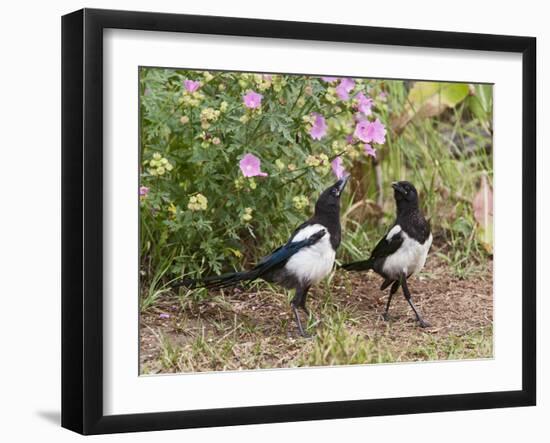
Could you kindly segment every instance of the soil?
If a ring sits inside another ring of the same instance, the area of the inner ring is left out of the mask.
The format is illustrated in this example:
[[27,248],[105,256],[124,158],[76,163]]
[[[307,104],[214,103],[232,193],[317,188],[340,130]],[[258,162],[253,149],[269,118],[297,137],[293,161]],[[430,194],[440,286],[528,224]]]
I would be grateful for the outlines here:
[[[425,319],[432,325],[428,328],[420,328],[400,289],[393,298],[388,322],[381,318],[390,288],[383,291],[378,290],[383,280],[375,274],[335,272],[330,282],[311,290],[308,299],[310,331],[314,334],[313,339],[304,339],[298,335],[289,304],[289,295],[262,282],[246,290],[239,288],[209,295],[201,301],[192,299],[189,295],[163,294],[153,307],[141,314],[140,329],[140,360],[142,373],[253,369],[323,364],[323,357],[318,362],[312,354],[326,345],[327,332],[341,317],[347,335],[380,344],[376,349],[385,355],[371,356],[363,362],[427,360],[451,358],[492,358],[493,291],[491,260],[481,272],[464,279],[458,278],[441,259],[431,258],[422,273],[409,279],[409,285],[414,303]],[[489,344],[478,345],[469,338],[481,332],[488,337]],[[467,351],[456,352],[456,344]],[[358,363],[356,356],[349,362]]]

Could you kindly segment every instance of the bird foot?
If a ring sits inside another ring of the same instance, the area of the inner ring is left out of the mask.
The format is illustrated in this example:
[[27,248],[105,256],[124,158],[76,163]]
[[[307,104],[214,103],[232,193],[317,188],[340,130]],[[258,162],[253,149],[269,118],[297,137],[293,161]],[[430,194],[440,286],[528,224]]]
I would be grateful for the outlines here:
[[388,322],[392,319],[391,318],[388,313],[383,313],[381,316],[384,321]]
[[300,334],[302,338],[307,339],[313,339],[314,335],[315,334],[309,334],[309,333],[304,331],[300,331]]
[[420,319],[418,320],[420,328],[428,328],[432,326],[430,323],[422,319]]

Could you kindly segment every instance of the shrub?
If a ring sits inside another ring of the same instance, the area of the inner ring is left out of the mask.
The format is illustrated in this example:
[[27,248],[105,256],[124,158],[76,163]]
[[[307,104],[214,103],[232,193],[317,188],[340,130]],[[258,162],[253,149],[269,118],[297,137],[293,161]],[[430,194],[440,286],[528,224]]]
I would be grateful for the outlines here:
[[140,72],[141,100],[141,247],[142,265],[155,267],[163,256],[173,255],[173,262],[168,275],[220,272],[222,268],[240,266],[284,242],[295,227],[310,216],[318,193],[354,163],[365,163],[376,154],[376,145],[384,142],[385,126],[376,116],[376,108],[385,104],[376,98],[382,91],[381,83],[373,81],[308,77],[302,76],[190,71],[144,68]]
[[[409,179],[417,185],[425,211],[450,248],[482,254],[482,248],[460,246],[457,237],[476,243],[476,225],[470,203],[481,175],[492,181],[492,153],[491,128],[492,90],[490,86],[393,80],[373,80],[292,75],[236,73],[154,68],[141,68],[140,73],[140,142],[141,157],[140,210],[141,283],[159,285],[182,275],[200,276],[246,266],[286,241],[295,227],[310,216],[317,196],[338,177],[351,172],[352,182],[343,202],[347,230],[343,244],[343,253],[357,257],[366,255],[393,216],[392,194],[383,192],[393,180]],[[457,226],[456,220],[463,220],[460,236],[444,234]],[[451,262],[464,263],[461,257]]]

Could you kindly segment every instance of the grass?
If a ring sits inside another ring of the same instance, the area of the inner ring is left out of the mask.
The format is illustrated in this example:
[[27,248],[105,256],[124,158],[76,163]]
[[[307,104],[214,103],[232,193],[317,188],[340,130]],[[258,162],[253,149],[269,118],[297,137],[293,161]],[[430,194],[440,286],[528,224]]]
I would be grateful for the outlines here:
[[[493,356],[493,337],[491,324],[461,335],[451,334],[441,337],[421,333],[419,338],[409,340],[407,346],[397,343],[390,327],[383,332],[367,338],[353,326],[353,319],[342,313],[327,318],[311,340],[285,338],[280,341],[275,337],[241,341],[241,337],[257,335],[252,331],[244,329],[238,335],[235,328],[218,337],[201,334],[183,344],[178,344],[166,335],[157,335],[160,358],[156,361],[145,362],[142,367],[142,373],[147,374],[153,372],[186,372],[232,370],[280,367],[299,367],[386,363],[418,361],[453,360],[488,358]],[[283,357],[277,360],[278,365],[266,363],[273,360],[274,356],[281,353],[281,347],[288,348],[294,351],[287,360]],[[282,321],[281,328],[286,328],[288,324]],[[310,331],[315,329],[315,325],[309,324]]]
[[326,366],[358,364],[388,363],[418,361],[473,359],[491,357],[493,340],[492,331],[492,325],[463,335],[451,335],[440,338],[428,335],[422,340],[407,347],[398,347],[390,336],[391,330],[384,334],[374,336],[367,340],[358,333],[342,327],[328,328],[321,333],[316,339],[312,350],[299,360],[299,366]]
[[[492,358],[492,280],[489,266],[474,278],[460,278],[450,273],[442,260],[435,258],[429,263],[427,271],[410,283],[415,303],[434,327],[425,330],[418,327],[408,306],[402,296],[395,299],[390,310],[391,322],[384,322],[380,317],[387,295],[377,290],[378,279],[372,275],[362,276],[334,273],[331,281],[313,291],[309,304],[311,314],[307,320],[307,328],[314,338],[304,339],[298,336],[289,306],[289,295],[267,285],[259,284],[247,291],[223,291],[207,300],[193,299],[186,290],[178,297],[174,294],[165,294],[155,303],[158,310],[142,313],[141,336],[141,372],[145,374],[172,372],[187,372],[384,363],[397,362]],[[160,318],[160,313],[169,313],[169,319]]]
[[[395,341],[390,337],[391,331],[367,339],[359,333],[346,327],[345,322],[337,318],[331,318],[330,323],[317,332],[311,343],[307,342],[303,348],[287,367],[327,366],[445,360],[455,360],[489,358],[493,356],[493,343],[492,326],[481,328],[462,335],[451,335],[441,338],[428,336],[409,347],[396,346]],[[186,345],[175,344],[166,336],[158,336],[160,357],[158,362],[149,362],[143,365],[142,374],[150,374],[154,365],[160,363],[160,372],[184,372],[234,370],[261,368],[271,368],[264,362],[276,353],[280,343],[249,342],[242,343],[234,337],[227,337],[222,341],[200,335]],[[238,365],[233,361],[238,354]],[[290,346],[294,346],[296,341],[292,340]]]
[[421,360],[436,360],[445,359],[452,360],[475,359],[481,356],[493,356],[493,328],[490,324],[489,326],[461,335],[451,335],[440,340],[433,338],[426,343],[416,346],[410,350],[411,355],[417,356]]

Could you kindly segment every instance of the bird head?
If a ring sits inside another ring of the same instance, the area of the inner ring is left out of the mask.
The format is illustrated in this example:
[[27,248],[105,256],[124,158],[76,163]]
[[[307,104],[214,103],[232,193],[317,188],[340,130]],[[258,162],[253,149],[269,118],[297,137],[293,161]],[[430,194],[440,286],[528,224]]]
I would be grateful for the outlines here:
[[397,182],[393,182],[392,187],[394,190],[394,197],[396,201],[398,209],[410,207],[413,208],[418,206],[418,194],[416,189],[413,184],[407,181],[401,181]]
[[349,175],[340,179],[335,183],[331,186],[323,191],[317,201],[315,207],[315,214],[332,213],[336,211],[337,214],[339,214],[340,206],[340,198],[343,191],[349,179]]

